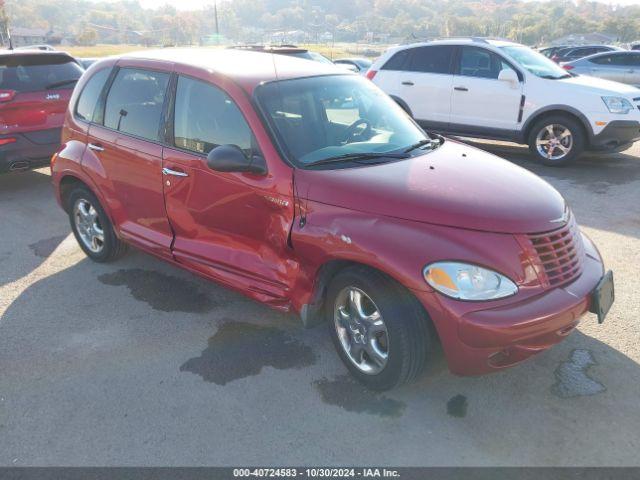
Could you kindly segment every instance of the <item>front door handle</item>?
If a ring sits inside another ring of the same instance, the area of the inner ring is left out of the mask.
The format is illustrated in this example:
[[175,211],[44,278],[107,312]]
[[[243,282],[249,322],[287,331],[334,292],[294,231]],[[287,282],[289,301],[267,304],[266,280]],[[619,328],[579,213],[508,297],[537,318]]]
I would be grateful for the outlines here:
[[163,175],[169,175],[181,177],[186,177],[190,176],[187,173],[170,169],[165,167],[162,170]]
[[459,91],[464,91],[464,92],[468,91],[468,88],[467,88],[463,86],[458,86],[454,87],[454,90]]
[[89,143],[88,146],[89,149],[95,151],[101,152],[104,151],[104,148],[100,145],[99,144]]
[[414,84],[413,82],[409,81],[404,81],[403,80],[402,85],[411,86],[415,85]]

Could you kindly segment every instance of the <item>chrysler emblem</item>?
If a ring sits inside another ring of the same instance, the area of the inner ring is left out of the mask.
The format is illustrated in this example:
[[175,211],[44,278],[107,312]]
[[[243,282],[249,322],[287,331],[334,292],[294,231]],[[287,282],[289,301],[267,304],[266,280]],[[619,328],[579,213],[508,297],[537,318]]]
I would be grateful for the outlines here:
[[556,219],[550,220],[550,223],[565,223],[568,221],[569,215],[569,210],[566,206],[562,216]]

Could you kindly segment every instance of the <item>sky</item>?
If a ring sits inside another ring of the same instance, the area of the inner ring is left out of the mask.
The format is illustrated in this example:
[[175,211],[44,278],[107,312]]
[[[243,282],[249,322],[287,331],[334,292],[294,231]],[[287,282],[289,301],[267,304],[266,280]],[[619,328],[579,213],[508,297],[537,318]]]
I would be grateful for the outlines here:
[[[140,0],[140,3],[146,8],[156,8],[166,4],[169,4],[180,10],[192,10],[201,8],[208,5],[213,5],[214,0]],[[640,0],[595,0],[602,3],[614,5],[640,5]],[[232,0],[218,0],[219,2],[228,1],[234,1]],[[334,0],[338,2],[343,0]]]

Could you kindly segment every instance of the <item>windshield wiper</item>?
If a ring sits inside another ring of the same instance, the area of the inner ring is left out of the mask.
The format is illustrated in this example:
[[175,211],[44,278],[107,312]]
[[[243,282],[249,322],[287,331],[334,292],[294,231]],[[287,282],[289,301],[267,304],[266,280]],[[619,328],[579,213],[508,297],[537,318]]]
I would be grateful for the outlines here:
[[546,75],[542,75],[541,78],[546,79],[557,80],[567,78],[569,78],[573,75],[567,74],[565,74],[560,76]]
[[77,82],[80,79],[68,79],[61,81],[55,82],[45,86],[45,90],[51,89],[62,86],[68,84]]
[[405,153],[375,153],[353,153],[340,155],[319,160],[307,164],[304,166],[314,166],[348,162],[361,163],[369,163],[362,161],[373,159],[404,159],[409,158],[409,155]]
[[436,147],[440,144],[440,140],[436,138],[437,139],[423,139],[416,143],[410,146],[404,150],[404,153],[408,153],[424,146],[431,146]]

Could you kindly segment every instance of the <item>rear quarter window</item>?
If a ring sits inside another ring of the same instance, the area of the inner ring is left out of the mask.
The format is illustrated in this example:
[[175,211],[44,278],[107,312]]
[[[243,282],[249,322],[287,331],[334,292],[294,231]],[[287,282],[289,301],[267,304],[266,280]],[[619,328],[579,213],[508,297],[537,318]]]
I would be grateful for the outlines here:
[[13,54],[0,57],[0,90],[13,90],[19,92],[30,92],[41,91],[50,89],[73,88],[74,82],[78,80],[83,73],[83,69],[70,57],[66,55],[23,55]]
[[403,70],[406,65],[411,49],[405,49],[395,53],[382,67],[382,70]]
[[88,122],[92,121],[95,108],[99,97],[111,71],[111,68],[105,68],[95,73],[87,82],[84,87],[76,105],[75,113],[77,117]]

